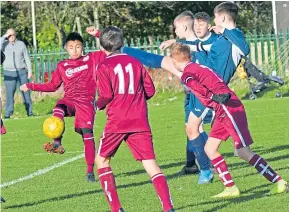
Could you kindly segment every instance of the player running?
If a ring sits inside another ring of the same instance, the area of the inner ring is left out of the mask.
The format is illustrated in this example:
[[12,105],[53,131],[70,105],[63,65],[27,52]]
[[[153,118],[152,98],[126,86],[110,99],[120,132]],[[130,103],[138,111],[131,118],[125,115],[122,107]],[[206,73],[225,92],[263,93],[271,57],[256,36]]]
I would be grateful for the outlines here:
[[231,136],[234,142],[235,148],[237,149],[239,157],[247,162],[254,167],[269,181],[276,184],[276,189],[270,193],[282,193],[286,191],[288,186],[287,182],[282,179],[267,163],[261,156],[251,151],[250,146],[253,142],[249,130],[244,106],[232,90],[231,91],[221,78],[213,71],[205,66],[199,65],[195,63],[191,62],[190,48],[186,45],[182,44],[175,44],[171,50],[171,55],[174,65],[178,71],[172,71],[172,73],[181,79],[184,84],[188,86],[204,105],[214,110],[216,114],[215,121],[213,125],[207,142],[205,146],[205,150],[208,156],[211,160],[221,180],[226,188],[224,191],[217,195],[213,196],[213,198],[219,198],[236,197],[240,196],[240,192],[233,180],[228,170],[225,160],[218,150],[222,140],[225,141]]
[[128,145],[135,159],[142,162],[144,167],[151,179],[157,194],[161,201],[164,212],[172,212],[174,211],[166,178],[156,163],[150,126],[148,121],[147,100],[151,98],[155,93],[154,85],[147,71],[139,61],[132,57],[119,52],[124,43],[122,31],[119,28],[110,26],[106,28],[100,35],[100,43],[108,56],[98,67],[97,76],[99,84],[99,97],[96,103],[97,108],[100,110],[106,109],[107,121],[103,134],[101,138],[96,158],[96,162],[98,169],[99,179],[112,212],[120,212],[124,211],[121,206],[117,192],[113,173],[109,163],[110,161],[123,141]]
[[[57,90],[63,82],[64,90],[64,97],[57,102],[53,110],[53,115],[63,120],[66,117],[75,116],[75,132],[79,133],[83,138],[84,146],[85,158],[87,166],[86,175],[87,182],[95,182],[95,176],[93,171],[95,156],[95,147],[93,131],[95,112],[94,107],[94,103],[96,92],[96,85],[95,74],[98,63],[104,60],[106,56],[104,52],[98,50],[87,55],[83,55],[83,39],[78,33],[72,32],[66,37],[65,46],[69,54],[70,58],[59,62],[50,82],[42,84],[32,83],[28,83],[21,86],[20,89],[25,92],[29,90],[44,92],[53,92]],[[56,139],[55,139],[53,143],[48,143],[44,144],[45,151],[54,153],[63,154],[65,151],[62,145],[62,136]]]

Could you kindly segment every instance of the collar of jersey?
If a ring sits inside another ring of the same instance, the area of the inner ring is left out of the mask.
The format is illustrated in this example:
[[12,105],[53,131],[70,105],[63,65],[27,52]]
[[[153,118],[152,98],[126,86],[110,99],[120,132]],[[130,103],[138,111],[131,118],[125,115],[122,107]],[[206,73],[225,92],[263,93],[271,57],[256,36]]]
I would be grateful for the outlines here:
[[200,41],[204,41],[208,40],[211,36],[211,31],[207,36],[201,39],[200,37],[199,39]]
[[122,53],[118,53],[114,54],[110,54],[109,56],[106,57],[108,58],[117,56],[126,55],[128,54]]

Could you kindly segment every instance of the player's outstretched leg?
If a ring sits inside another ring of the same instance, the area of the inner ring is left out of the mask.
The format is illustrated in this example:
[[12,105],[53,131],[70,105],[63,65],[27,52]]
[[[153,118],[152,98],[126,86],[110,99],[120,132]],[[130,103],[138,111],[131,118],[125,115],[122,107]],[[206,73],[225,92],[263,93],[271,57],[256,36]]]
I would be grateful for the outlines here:
[[[63,154],[65,151],[61,143],[62,137],[62,136],[54,140],[53,143],[47,142],[49,143],[45,143],[43,147],[46,152],[50,153]],[[53,116],[55,116],[59,118],[64,121],[64,119],[65,111],[60,107],[56,106],[53,110]]]
[[288,182],[287,182],[280,177],[268,164],[261,156],[251,151],[249,146],[241,148],[237,150],[240,158],[249,162],[249,164],[256,168],[258,172],[262,175],[269,181],[276,184],[277,185],[273,188],[269,194],[274,194],[283,193],[287,191],[288,193]]
[[219,194],[212,196],[212,198],[229,198],[238,197],[240,196],[240,192],[238,188],[236,186],[229,171],[226,163],[224,158],[223,157],[218,151],[219,146],[222,140],[210,137],[209,138],[205,146],[205,150],[208,156],[211,160],[213,165],[214,165],[216,172],[219,176],[225,187],[224,191]]
[[142,160],[142,163],[145,169],[151,178],[153,184],[157,194],[162,204],[164,212],[174,212],[173,205],[168,186],[167,181],[164,175],[158,166],[155,160],[153,159],[151,160]]
[[82,130],[81,128],[84,145],[85,158],[87,166],[86,177],[87,182],[95,182],[94,168],[95,152],[95,145],[93,133],[93,131],[94,130],[85,128],[83,129]]
[[99,180],[101,184],[103,190],[106,196],[106,198],[110,206],[111,210],[111,212],[120,212],[124,211],[121,206],[117,192],[115,181],[115,179],[111,168],[109,165],[110,158],[106,158],[102,157],[99,155],[97,155],[95,161],[98,168],[98,172]]

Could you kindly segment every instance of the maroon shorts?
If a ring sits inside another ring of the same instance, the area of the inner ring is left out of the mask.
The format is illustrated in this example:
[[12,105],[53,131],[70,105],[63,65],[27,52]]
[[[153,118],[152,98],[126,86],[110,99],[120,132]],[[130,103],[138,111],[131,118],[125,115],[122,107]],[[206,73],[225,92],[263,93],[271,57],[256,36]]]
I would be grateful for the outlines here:
[[103,134],[100,140],[100,142],[98,150],[98,155],[102,156],[102,157],[106,158],[114,156],[114,155],[124,139],[125,143],[126,142],[133,155],[135,159],[140,161],[144,160],[155,159],[155,157],[152,139],[152,135],[150,131],[145,131],[147,132],[124,133],[107,133],[103,132]]
[[83,102],[64,98],[59,100],[56,104],[56,106],[59,105],[64,105],[65,108],[61,108],[65,110],[65,117],[68,117],[75,116],[75,120],[74,124],[76,129],[86,128],[94,130],[93,129],[95,114],[94,103],[91,101],[87,100],[87,102],[83,101]]
[[[238,149],[247,146],[252,145],[253,141],[248,128],[247,118],[246,115],[245,110],[242,104],[238,105],[234,104],[235,103],[231,101],[226,104],[227,105],[222,105],[222,107],[216,114],[216,118],[211,130],[210,135],[210,137],[216,138],[225,141],[231,136],[234,142],[235,147]],[[232,102],[232,104],[229,103]]]

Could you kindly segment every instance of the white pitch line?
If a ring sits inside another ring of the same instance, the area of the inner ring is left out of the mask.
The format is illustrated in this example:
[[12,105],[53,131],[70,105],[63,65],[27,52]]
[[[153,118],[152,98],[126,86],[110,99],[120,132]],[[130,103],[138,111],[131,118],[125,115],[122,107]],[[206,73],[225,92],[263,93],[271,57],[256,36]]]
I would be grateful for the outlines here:
[[0,188],[9,186],[23,181],[31,179],[37,176],[42,175],[54,169],[62,166],[84,157],[84,154],[79,154],[81,155],[78,155],[69,159],[63,161],[59,163],[53,165],[49,167],[42,169],[39,170],[31,174],[20,178],[9,182],[4,183],[0,185]]

